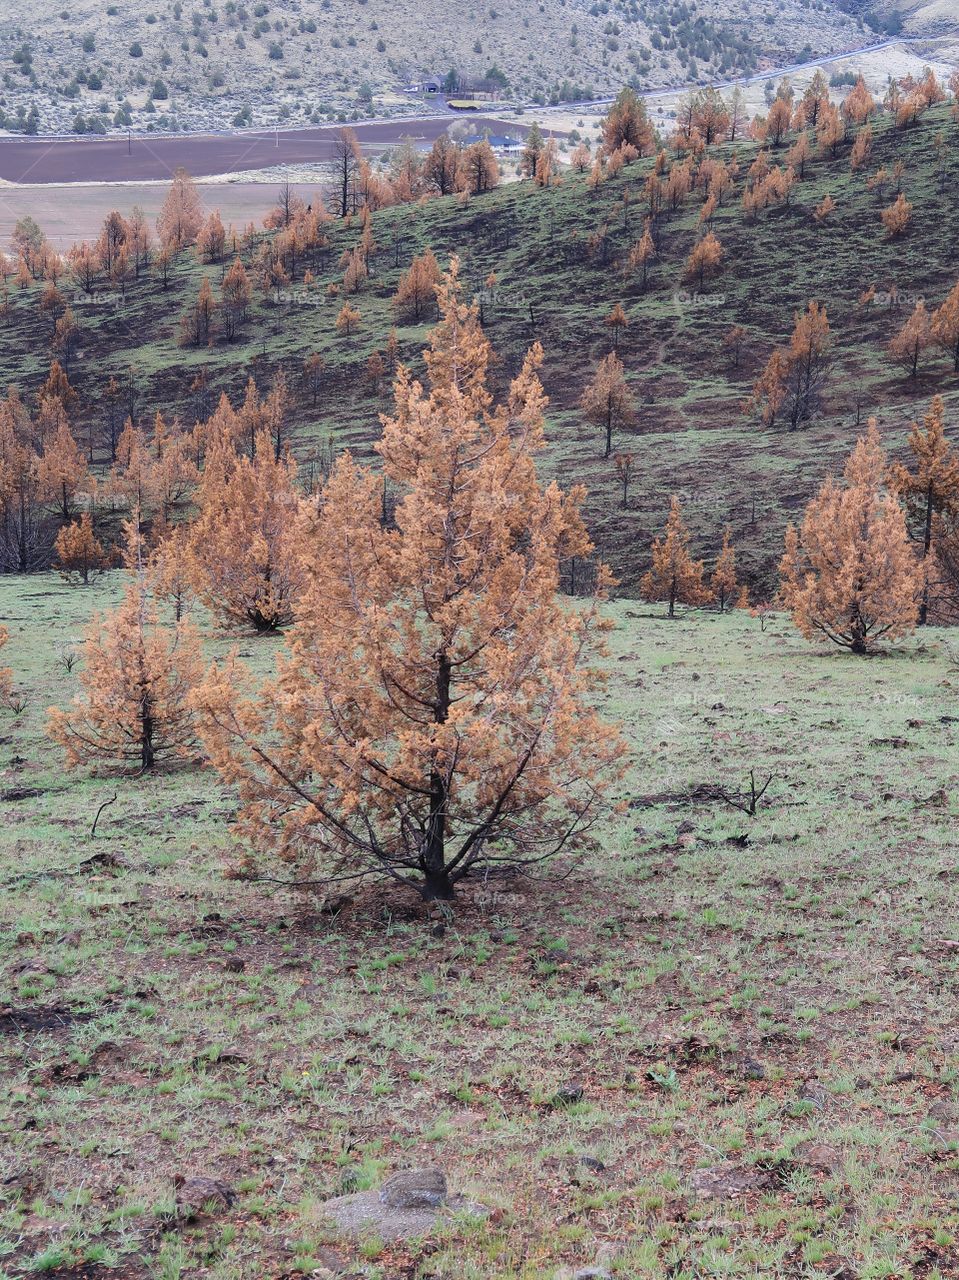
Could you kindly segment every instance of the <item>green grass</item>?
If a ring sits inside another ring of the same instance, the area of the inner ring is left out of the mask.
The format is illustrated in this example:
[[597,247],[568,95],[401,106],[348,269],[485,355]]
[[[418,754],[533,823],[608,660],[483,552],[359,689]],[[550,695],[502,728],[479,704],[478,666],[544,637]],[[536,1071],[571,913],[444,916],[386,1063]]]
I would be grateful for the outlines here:
[[[955,674],[949,633],[931,630],[870,661],[805,644],[780,615],[763,630],[749,616],[690,615],[672,622],[627,600],[615,603],[606,711],[623,721],[633,754],[621,815],[608,817],[582,862],[558,864],[544,881],[465,886],[448,920],[394,889],[369,889],[332,917],[315,902],[224,879],[233,801],[211,774],[190,767],[141,779],[66,775],[42,731],[46,706],[68,700],[76,683],[57,653],[119,589],[110,576],[86,590],[48,576],[0,580],[0,614],[25,711],[0,723],[0,793],[38,792],[0,802],[0,1275],[211,1276],[224,1280],[301,1273],[333,1246],[365,1276],[548,1278],[599,1261],[621,1277],[951,1276],[959,1270],[959,1051],[953,1014],[957,991],[955,828],[959,795]],[[454,1188],[498,1210],[486,1223],[452,1222],[431,1244],[351,1250],[323,1227],[322,1200],[341,1191],[374,1187],[397,1166],[440,1163]],[[235,1209],[186,1225],[171,1218],[174,1173],[218,1176],[240,1192]],[[740,789],[750,770],[776,775],[755,819],[704,796],[703,785]],[[747,1190],[725,1201],[695,1195],[703,1169],[747,1174]],[[76,1020],[16,1033],[5,1011],[75,1013]],[[277,642],[239,640],[266,671]],[[583,1101],[559,1107],[549,1101],[571,1080],[583,1086]],[[208,631],[211,655],[232,640]]]

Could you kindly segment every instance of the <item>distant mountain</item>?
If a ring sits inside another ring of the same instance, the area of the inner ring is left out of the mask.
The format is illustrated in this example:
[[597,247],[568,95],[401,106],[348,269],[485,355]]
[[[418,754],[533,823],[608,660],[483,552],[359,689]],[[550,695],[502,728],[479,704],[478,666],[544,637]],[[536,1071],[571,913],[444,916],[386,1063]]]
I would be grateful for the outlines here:
[[465,6],[445,0],[208,0],[193,4],[161,0],[153,8],[139,0],[37,0],[28,28],[19,17],[0,20],[0,125],[16,130],[100,130],[127,127],[221,127],[308,121],[332,116],[422,109],[422,99],[403,91],[426,78],[468,94],[478,85],[520,100],[544,102],[611,94],[627,82],[643,89],[695,80],[720,80],[768,66],[850,48],[869,37],[860,15],[844,14],[837,4],[808,5],[807,0],[521,0]]

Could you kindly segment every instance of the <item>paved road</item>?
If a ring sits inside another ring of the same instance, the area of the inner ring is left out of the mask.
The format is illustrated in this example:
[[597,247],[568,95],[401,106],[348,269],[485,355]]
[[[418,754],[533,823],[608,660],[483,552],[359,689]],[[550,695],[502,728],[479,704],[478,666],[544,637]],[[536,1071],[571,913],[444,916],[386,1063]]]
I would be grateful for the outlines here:
[[[200,135],[194,134],[107,136],[68,138],[0,138],[0,178],[12,183],[57,184],[76,182],[137,182],[168,179],[179,165],[198,178],[266,168],[282,164],[321,163],[329,159],[340,126],[303,129]],[[409,137],[428,146],[450,126],[450,115],[403,119],[352,126],[364,148],[375,150],[395,145]],[[498,134],[507,131],[504,121],[470,115],[465,117],[472,124]]]
[[[859,55],[877,52],[899,45],[926,44],[939,39],[954,39],[956,35],[954,36],[894,37],[842,52],[827,55],[805,62],[767,69],[750,76],[712,83],[710,87],[723,91],[771,80],[775,80],[813,68],[822,67]],[[561,104],[537,110],[569,111],[611,105],[615,100],[615,96],[578,102]],[[688,92],[691,86],[686,82],[675,86],[644,92],[642,96],[649,101]]]

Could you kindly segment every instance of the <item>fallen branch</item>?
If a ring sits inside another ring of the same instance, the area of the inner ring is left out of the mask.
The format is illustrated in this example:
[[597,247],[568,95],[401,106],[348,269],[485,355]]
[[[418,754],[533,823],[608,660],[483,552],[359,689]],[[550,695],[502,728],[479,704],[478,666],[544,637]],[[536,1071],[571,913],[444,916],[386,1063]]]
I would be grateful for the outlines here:
[[113,797],[101,804],[97,811],[91,830],[90,837],[91,839],[95,837],[97,825],[100,817],[104,809],[116,801],[119,793],[115,793]]
[[754,769],[750,770],[749,777],[750,785],[748,791],[728,793],[724,788],[715,788],[713,794],[715,799],[720,799],[734,808],[750,816],[755,816],[759,802],[766,792],[775,775],[769,774],[763,784],[757,787]]

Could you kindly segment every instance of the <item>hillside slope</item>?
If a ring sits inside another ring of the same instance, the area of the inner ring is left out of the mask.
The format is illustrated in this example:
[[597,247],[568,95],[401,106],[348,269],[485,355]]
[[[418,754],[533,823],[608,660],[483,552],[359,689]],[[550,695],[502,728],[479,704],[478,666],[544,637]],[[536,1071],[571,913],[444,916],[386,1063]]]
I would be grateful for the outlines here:
[[425,76],[442,77],[453,67],[466,77],[482,76],[494,66],[506,76],[509,95],[521,99],[611,94],[631,79],[645,88],[702,78],[719,80],[754,69],[764,59],[776,65],[861,44],[862,24],[833,5],[706,0],[602,0],[520,0],[501,9],[479,5],[466,9],[444,0],[416,3],[411,0],[253,0],[191,6],[164,0],[152,9],[133,0],[76,0],[66,8],[52,0],[41,0],[30,29],[16,15],[0,16],[0,104],[9,128],[23,128],[23,119],[35,107],[40,131],[73,129],[78,115],[96,127],[227,127],[232,123],[300,122],[356,109],[359,95],[376,94],[376,111],[410,109],[410,99],[396,91]]
[[[397,313],[392,301],[400,276],[415,252],[431,245],[442,260],[457,252],[465,281],[483,299],[483,318],[499,356],[501,383],[515,372],[528,344],[538,339],[546,349],[542,380],[551,399],[545,469],[588,485],[588,516],[597,541],[628,590],[635,588],[673,493],[679,493],[701,551],[712,556],[728,522],[755,590],[769,590],[786,520],[795,517],[826,474],[838,469],[866,415],[877,414],[889,447],[902,449],[908,424],[941,392],[953,414],[959,403],[959,382],[949,357],[933,348],[924,353],[916,379],[890,360],[886,347],[920,297],[937,306],[957,281],[952,247],[959,237],[955,127],[943,106],[903,133],[879,120],[868,169],[852,174],[847,153],[812,160],[789,202],[747,221],[741,205],[742,186],[756,147],[741,147],[736,191],[715,214],[714,229],[724,248],[724,269],[700,290],[684,282],[684,263],[697,237],[701,193],[692,194],[654,228],[657,252],[645,290],[637,273],[624,273],[625,254],[643,232],[645,161],[638,161],[592,192],[579,174],[545,190],[520,182],[464,204],[453,197],[376,212],[370,276],[353,299],[362,319],[352,337],[336,332],[342,252],[357,242],[357,226],[330,223],[330,246],[313,262],[314,283],[303,284],[303,262],[288,289],[256,293],[249,319],[231,343],[220,333],[203,349],[178,346],[179,318],[207,275],[217,293],[226,264],[202,267],[190,253],[177,266],[166,291],[153,274],[127,286],[125,298],[100,286],[90,298],[65,281],[80,327],[80,348],[69,371],[80,396],[74,419],[81,438],[92,434],[98,466],[105,462],[103,393],[108,376],[116,376],[137,417],[147,426],[158,409],[190,422],[210,412],[222,390],[238,401],[251,375],[265,392],[277,368],[283,368],[296,398],[292,439],[304,461],[332,443],[366,453],[390,404],[388,377],[370,381],[368,363],[396,323],[400,357],[419,371],[429,316],[416,325]],[[832,334],[832,364],[817,415],[798,429],[764,426],[741,407],[773,346],[788,339],[795,313],[813,299],[827,308]],[[626,510],[611,459],[604,459],[602,432],[585,421],[578,402],[611,339],[605,317],[621,302],[630,321],[618,344],[638,409],[637,424],[615,434],[614,449],[633,452],[636,467]],[[40,286],[10,292],[0,359],[0,385],[14,382],[31,401],[50,364],[50,320],[39,309]],[[879,215],[893,198],[867,190],[866,173],[904,162],[903,187],[914,207],[912,222],[901,239],[887,239]],[[316,404],[303,379],[303,361],[314,351],[326,362]],[[828,191],[838,206],[831,220],[820,227],[811,214]],[[734,325],[744,329],[738,367],[724,342]],[[941,177],[937,138],[948,139]],[[878,293],[865,305],[860,296],[872,284]]]

